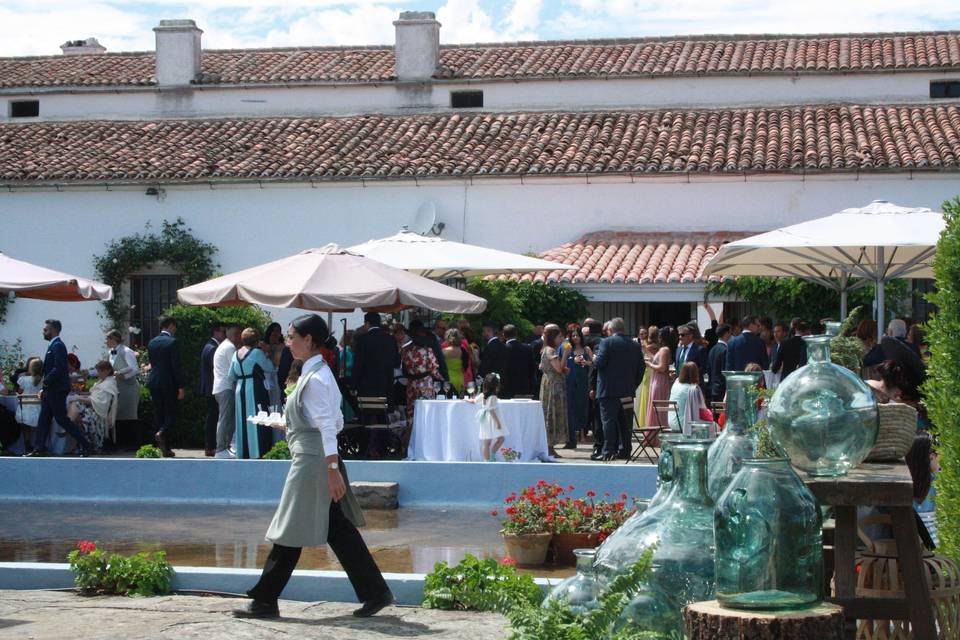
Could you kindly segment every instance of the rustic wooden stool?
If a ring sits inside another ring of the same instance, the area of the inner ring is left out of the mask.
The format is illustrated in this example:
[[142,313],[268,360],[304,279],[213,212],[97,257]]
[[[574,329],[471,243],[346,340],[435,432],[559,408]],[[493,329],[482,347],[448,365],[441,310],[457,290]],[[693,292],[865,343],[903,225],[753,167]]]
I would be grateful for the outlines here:
[[844,619],[843,610],[838,606],[825,603],[806,609],[794,611],[764,612],[722,608],[716,600],[691,604],[684,609],[685,632],[688,640],[791,640],[795,639],[826,640],[841,640],[843,636]]

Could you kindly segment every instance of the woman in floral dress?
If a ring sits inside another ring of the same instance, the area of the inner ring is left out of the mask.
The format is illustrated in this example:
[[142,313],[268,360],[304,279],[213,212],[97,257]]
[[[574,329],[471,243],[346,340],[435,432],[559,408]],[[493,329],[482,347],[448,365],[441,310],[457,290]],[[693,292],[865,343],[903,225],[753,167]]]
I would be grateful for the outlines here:
[[415,402],[419,399],[434,399],[436,395],[435,383],[444,381],[439,369],[438,360],[431,349],[416,344],[408,335],[404,326],[397,324],[393,330],[393,334],[399,346],[402,366],[404,376],[407,380],[406,393],[407,430],[405,441],[409,440],[409,434],[413,424]]
[[562,334],[560,328],[554,324],[545,328],[543,336],[544,344],[541,354],[540,366],[543,374],[540,389],[540,396],[546,424],[549,454],[558,458],[554,446],[558,442],[566,442],[569,436],[568,427],[566,376],[569,371],[558,353],[557,349],[562,342]]

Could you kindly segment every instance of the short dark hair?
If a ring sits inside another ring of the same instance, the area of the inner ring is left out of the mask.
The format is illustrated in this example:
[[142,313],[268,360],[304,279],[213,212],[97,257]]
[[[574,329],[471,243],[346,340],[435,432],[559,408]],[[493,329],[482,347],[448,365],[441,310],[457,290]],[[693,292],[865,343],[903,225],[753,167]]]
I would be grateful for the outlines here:
[[311,336],[313,346],[318,349],[325,343],[330,334],[328,326],[321,316],[314,314],[304,314],[294,319],[290,324],[297,334],[304,337]]
[[803,320],[799,320],[796,325],[795,332],[801,333],[805,333],[810,330],[810,326],[808,322]]
[[731,331],[730,325],[726,323],[720,323],[716,328],[716,335],[718,339],[721,339],[728,335]]
[[503,331],[504,337],[510,339],[518,337],[518,331],[516,326],[512,324],[508,324],[503,327]]
[[681,368],[678,377],[678,383],[695,384],[699,384],[699,368],[695,362],[686,362]]
[[177,321],[175,317],[171,316],[161,316],[159,319],[159,325],[161,329],[165,329],[171,326],[177,326]]
[[368,312],[364,314],[364,322],[372,326],[381,326],[381,315],[377,312]]
[[120,331],[115,329],[112,329],[106,333],[106,339],[116,341],[118,344],[122,342],[122,335]]
[[211,332],[220,331],[224,331],[225,329],[225,325],[224,323],[219,321],[215,321],[211,326]]
[[777,321],[773,326],[773,328],[779,327],[783,329],[785,332],[789,332],[789,329],[788,324],[782,321]]
[[743,327],[747,327],[756,322],[759,322],[759,316],[755,315],[748,315],[743,318],[741,325]]
[[45,325],[48,325],[58,333],[62,331],[62,324],[59,320],[53,319],[45,319]]

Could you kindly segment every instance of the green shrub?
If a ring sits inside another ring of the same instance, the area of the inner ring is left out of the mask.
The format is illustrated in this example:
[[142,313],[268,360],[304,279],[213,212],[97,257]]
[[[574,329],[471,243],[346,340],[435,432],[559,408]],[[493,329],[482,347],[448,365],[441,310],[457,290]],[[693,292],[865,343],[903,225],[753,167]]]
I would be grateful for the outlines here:
[[164,552],[140,553],[128,557],[118,554],[108,554],[105,550],[97,548],[95,543],[88,541],[80,541],[67,557],[71,570],[74,574],[75,586],[83,592],[110,595],[125,595],[146,596],[165,595],[171,593],[171,579],[175,571],[167,560]]
[[554,322],[564,326],[569,323],[582,321],[588,313],[588,301],[582,294],[575,290],[555,285],[507,280],[487,280],[478,277],[470,279],[467,284],[467,291],[487,300],[488,304],[484,312],[477,316],[467,316],[477,333],[484,322],[491,322],[499,326],[510,324],[517,326],[521,340],[531,333],[534,325]]
[[147,444],[140,447],[137,451],[135,455],[136,458],[146,459],[153,458],[162,458],[162,451],[156,446]]
[[935,481],[936,493],[935,504],[942,552],[960,562],[960,197],[943,204],[945,227],[937,246],[933,266],[936,282],[936,292],[929,295],[928,299],[936,305],[937,311],[928,324],[926,331],[931,353],[928,379],[923,388],[923,395],[938,443],[941,469]]
[[544,595],[530,575],[518,575],[512,564],[502,564],[491,558],[480,560],[469,553],[458,565],[451,567],[445,562],[436,563],[433,572],[425,577],[423,607],[447,610],[467,610],[490,611],[497,610],[503,600],[538,607]]
[[267,453],[262,456],[262,459],[269,460],[291,460],[291,455],[288,444],[285,440],[281,440],[273,445],[271,449]]
[[202,348],[209,338],[211,328],[216,322],[237,323],[244,327],[254,327],[262,333],[271,321],[270,316],[259,307],[248,305],[232,307],[209,308],[177,304],[167,309],[163,313],[177,318],[177,330],[176,337],[179,343],[180,357],[187,397],[180,403],[177,429],[175,436],[178,445],[188,447],[203,447],[203,425],[206,412],[206,399],[198,394],[200,359]]

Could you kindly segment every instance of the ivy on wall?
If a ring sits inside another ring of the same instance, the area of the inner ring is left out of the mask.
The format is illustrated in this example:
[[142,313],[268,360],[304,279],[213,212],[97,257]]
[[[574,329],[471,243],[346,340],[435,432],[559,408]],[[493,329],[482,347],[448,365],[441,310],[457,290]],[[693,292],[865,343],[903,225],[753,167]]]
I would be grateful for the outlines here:
[[[98,279],[114,288],[115,293],[119,292],[124,282],[134,273],[154,263],[162,262],[181,272],[187,285],[206,280],[213,276],[219,265],[214,262],[214,256],[218,250],[216,246],[195,237],[182,218],[178,218],[173,222],[162,220],[160,233],[152,232],[148,222],[144,232],[113,240],[108,244],[104,253],[94,257],[94,268]],[[105,317],[110,328],[123,328],[129,316],[130,306],[123,296],[115,295],[113,299],[103,302]]]
[[9,305],[12,304],[15,298],[10,297],[9,295],[4,293],[0,293],[0,326],[5,322],[8,309]]

